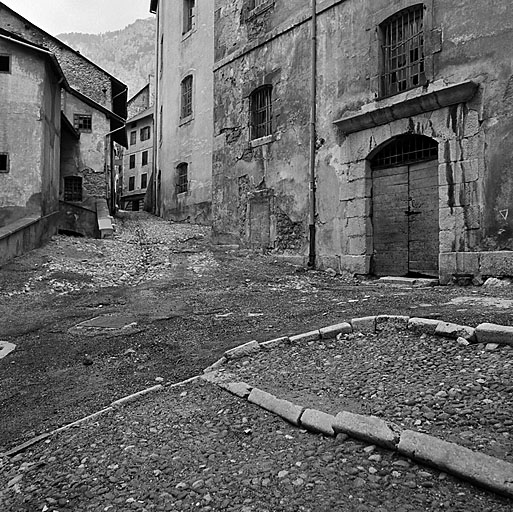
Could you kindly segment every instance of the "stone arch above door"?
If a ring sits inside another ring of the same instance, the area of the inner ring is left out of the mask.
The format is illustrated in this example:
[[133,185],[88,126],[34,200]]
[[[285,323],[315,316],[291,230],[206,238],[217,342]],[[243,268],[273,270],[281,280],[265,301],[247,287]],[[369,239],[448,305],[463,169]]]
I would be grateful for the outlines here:
[[396,276],[417,275],[438,276],[439,235],[438,142],[426,136],[407,133],[391,139],[378,147],[370,156],[372,186],[371,203],[371,218],[373,234],[373,250],[371,262],[371,271],[380,276],[389,275]]

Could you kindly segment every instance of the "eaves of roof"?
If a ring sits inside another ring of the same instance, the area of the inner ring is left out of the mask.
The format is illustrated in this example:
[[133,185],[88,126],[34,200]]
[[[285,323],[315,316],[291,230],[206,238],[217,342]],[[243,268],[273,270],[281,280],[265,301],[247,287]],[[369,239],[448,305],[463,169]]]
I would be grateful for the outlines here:
[[80,133],[73,125],[63,112],[61,110],[61,125],[62,129],[66,129],[76,140],[80,140]]
[[17,45],[22,46],[27,49],[40,54],[50,61],[55,72],[59,79],[59,84],[68,91],[72,90],[59,63],[54,54],[45,48],[41,47],[21,38],[2,29],[0,29],[0,39],[5,40]]
[[153,117],[154,113],[154,108],[153,106],[149,108],[148,108],[129,119],[127,119],[126,123],[128,124],[144,118],[147,117]]
[[80,57],[108,76],[119,85],[126,87],[126,84],[125,84],[102,68],[86,57],[59,39],[53,36],[42,29],[25,18],[2,2],[0,2],[0,6],[4,8],[23,21],[24,24],[35,28],[43,33],[51,39],[64,47]]
[[70,87],[69,88],[70,95],[71,94],[90,106],[103,113],[110,119],[114,119],[124,124],[125,120],[120,116],[98,103],[76,90]]

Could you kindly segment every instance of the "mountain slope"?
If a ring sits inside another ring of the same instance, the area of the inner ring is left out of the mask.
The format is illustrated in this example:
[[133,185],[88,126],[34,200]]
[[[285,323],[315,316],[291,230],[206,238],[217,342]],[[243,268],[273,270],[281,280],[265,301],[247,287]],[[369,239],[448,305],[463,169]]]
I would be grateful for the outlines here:
[[117,78],[129,86],[129,98],[139,91],[148,81],[148,76],[154,74],[155,60],[155,17],[140,19],[121,30],[97,34],[69,33],[61,34],[56,36],[61,40],[73,48]]

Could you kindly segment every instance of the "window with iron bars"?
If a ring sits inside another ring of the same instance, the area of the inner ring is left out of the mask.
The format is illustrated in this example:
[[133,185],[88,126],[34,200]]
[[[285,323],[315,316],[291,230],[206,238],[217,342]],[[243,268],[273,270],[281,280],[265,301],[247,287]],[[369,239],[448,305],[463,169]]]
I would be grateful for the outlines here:
[[432,160],[438,158],[438,143],[434,140],[426,136],[410,134],[405,134],[393,140],[376,154],[372,160],[372,168],[385,168],[404,165],[424,161]]
[[424,4],[420,4],[401,11],[388,19],[380,26],[381,35],[382,66],[380,96],[390,96],[422,85],[426,82],[425,69],[424,28]]
[[88,114],[74,114],[74,128],[81,132],[92,132],[92,115]]
[[188,117],[192,115],[192,97],[193,77],[190,75],[183,79],[181,86],[181,118],[183,119]]
[[183,0],[183,30],[182,34],[185,34],[192,30],[194,26],[195,4],[195,0]]
[[82,178],[78,176],[68,176],[64,178],[64,201],[74,202],[78,202],[82,201]]
[[251,93],[250,98],[250,139],[253,140],[273,134],[272,133],[272,85],[260,87]]
[[188,163],[182,163],[177,166],[177,194],[184,193],[188,191]]

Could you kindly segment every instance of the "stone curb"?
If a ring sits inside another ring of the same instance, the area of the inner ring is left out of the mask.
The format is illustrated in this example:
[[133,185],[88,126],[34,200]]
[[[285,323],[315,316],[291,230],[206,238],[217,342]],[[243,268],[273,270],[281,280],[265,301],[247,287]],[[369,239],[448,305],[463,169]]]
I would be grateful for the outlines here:
[[35,437],[0,454],[0,459],[3,457],[11,457],[26,450],[32,446],[40,442],[69,429],[77,427],[86,422],[101,416],[106,413],[111,412],[120,407],[126,404],[134,401],[141,397],[164,388],[170,388],[170,389],[184,385],[200,378],[202,376],[198,375],[177,383],[171,384],[157,385],[127,396],[113,402],[108,407],[68,424],[58,428],[48,433],[45,433]]
[[315,433],[331,436],[336,436],[341,433],[363,441],[379,445],[386,449],[397,452],[419,463],[431,466],[489,490],[513,499],[513,464],[429,435],[409,430],[400,430],[398,426],[377,417],[355,414],[348,411],[342,411],[335,417],[325,412],[300,406],[242,382],[230,383],[225,382],[216,384],[223,389],[285,419],[295,425]]

